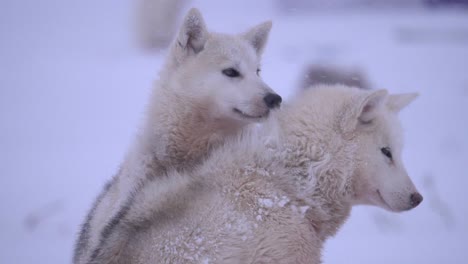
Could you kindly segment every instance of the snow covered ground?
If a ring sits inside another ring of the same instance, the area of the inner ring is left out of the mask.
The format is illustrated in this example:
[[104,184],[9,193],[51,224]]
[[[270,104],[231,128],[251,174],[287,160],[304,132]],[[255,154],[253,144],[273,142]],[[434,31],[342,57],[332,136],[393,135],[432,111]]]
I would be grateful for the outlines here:
[[[72,250],[78,227],[103,184],[116,170],[137,129],[153,81],[164,57],[164,52],[146,55],[134,44],[134,6],[132,1],[115,1],[1,0],[0,8],[0,263],[66,263],[71,261]],[[395,92],[420,92],[421,97],[401,114],[406,132],[406,147],[404,155],[408,171],[425,197],[424,203],[414,210],[401,214],[392,214],[376,208],[360,207],[353,210],[352,216],[336,237],[325,244],[324,263],[466,263],[468,256],[468,201],[466,197],[468,150],[468,15],[459,11],[392,10],[387,12],[372,10],[343,10],[335,12],[279,12],[268,0],[256,1],[253,8],[250,1],[199,1],[191,3],[201,8],[209,27],[214,30],[234,33],[267,19],[273,19],[274,25],[264,59],[262,73],[266,82],[286,98],[293,93],[300,79],[304,65],[311,62],[361,67],[375,86]]]

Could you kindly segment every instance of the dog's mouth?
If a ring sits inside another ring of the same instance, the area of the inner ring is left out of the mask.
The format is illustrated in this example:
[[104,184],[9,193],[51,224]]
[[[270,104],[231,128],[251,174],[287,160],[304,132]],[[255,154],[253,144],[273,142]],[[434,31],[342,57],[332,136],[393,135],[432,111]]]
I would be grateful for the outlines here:
[[378,195],[378,197],[379,197],[382,204],[388,209],[392,211],[394,211],[392,207],[387,203],[381,194],[380,190],[378,188],[376,191]]
[[261,119],[266,118],[269,114],[270,111],[268,109],[264,114],[258,115],[251,115],[244,112],[237,108],[233,108],[233,112],[237,113],[239,115],[244,118],[249,119]]

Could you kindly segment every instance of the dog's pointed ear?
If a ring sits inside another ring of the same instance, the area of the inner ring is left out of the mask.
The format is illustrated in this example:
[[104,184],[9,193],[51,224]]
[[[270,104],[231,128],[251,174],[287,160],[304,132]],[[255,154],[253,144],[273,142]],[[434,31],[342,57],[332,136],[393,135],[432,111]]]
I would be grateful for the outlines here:
[[417,93],[407,93],[403,94],[393,94],[388,96],[387,105],[390,110],[394,112],[398,112],[400,111],[408,105],[418,97],[420,95]]
[[266,45],[268,39],[269,33],[272,27],[272,23],[271,21],[267,21],[253,27],[243,34],[243,36],[254,48],[257,54],[257,55],[261,55],[263,52]]
[[372,92],[363,99],[359,105],[358,118],[358,120],[362,123],[368,123],[372,121],[376,116],[379,108],[380,107],[384,104],[386,98],[387,98],[388,94],[387,90],[381,89],[382,90],[377,90]]
[[388,94],[387,90],[381,90],[373,91],[352,101],[352,105],[350,105],[344,110],[345,112],[342,116],[341,125],[342,131],[346,133],[354,131],[361,125],[365,125],[371,123],[372,121],[377,115],[380,109],[385,103]]
[[185,54],[196,54],[203,50],[207,39],[208,39],[208,32],[203,18],[199,10],[195,8],[192,8],[185,17],[182,25],[179,32],[175,45],[178,45],[182,50],[186,52]]

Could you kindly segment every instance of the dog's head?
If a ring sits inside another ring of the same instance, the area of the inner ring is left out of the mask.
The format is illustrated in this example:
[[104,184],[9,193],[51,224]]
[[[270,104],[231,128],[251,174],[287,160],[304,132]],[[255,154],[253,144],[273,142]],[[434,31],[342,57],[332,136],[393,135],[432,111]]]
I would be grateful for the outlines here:
[[401,125],[397,117],[398,112],[416,98],[417,94],[397,94],[389,95],[386,90],[377,90],[370,92],[361,92],[356,95],[344,115],[344,122],[340,123],[344,132],[351,136],[351,144],[356,147],[355,157],[357,168],[352,180],[354,199],[355,204],[368,204],[378,206],[390,211],[398,212],[412,209],[420,204],[424,198],[416,189],[408,174],[402,161],[401,154],[403,145]]
[[235,120],[248,123],[259,121],[268,116],[270,110],[279,106],[282,98],[274,92],[260,77],[260,58],[266,44],[269,32],[271,28],[271,22],[266,22],[252,28],[243,34],[235,35],[228,35],[208,32],[200,12],[196,9],[191,9],[185,18],[178,35],[172,47],[173,77],[182,93],[206,104],[214,118]]

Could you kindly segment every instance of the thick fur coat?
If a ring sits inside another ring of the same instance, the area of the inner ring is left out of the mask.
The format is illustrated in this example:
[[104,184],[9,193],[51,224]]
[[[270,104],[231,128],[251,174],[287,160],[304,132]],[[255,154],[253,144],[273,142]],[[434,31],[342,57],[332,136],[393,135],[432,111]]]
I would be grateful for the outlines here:
[[335,234],[347,219],[353,206],[359,204],[371,204],[396,212],[414,208],[423,200],[407,175],[400,157],[402,148],[401,131],[396,114],[415,98],[415,94],[388,95],[385,90],[368,91],[342,86],[320,86],[303,92],[294,100],[279,111],[260,129],[247,129],[239,136],[213,152],[211,156],[202,166],[192,173],[174,173],[162,181],[147,183],[135,198],[134,206],[130,208],[121,230],[129,239],[125,245],[121,245],[119,261],[112,263],[320,263],[322,248],[326,239]]
[[[221,144],[228,138],[233,137],[247,125],[265,120],[272,108],[280,106],[281,98],[264,83],[259,75],[260,58],[265,46],[272,22],[266,22],[254,27],[243,34],[231,35],[208,32],[203,19],[198,10],[192,9],[185,18],[178,35],[172,46],[165,66],[151,96],[146,120],[134,144],[126,156],[119,172],[106,186],[95,202],[83,225],[75,248],[74,263],[108,263],[119,254],[119,246],[106,246],[113,233],[134,204],[135,197],[149,180],[156,185],[163,184],[170,171],[191,171],[206,158],[210,152]],[[240,74],[234,77],[233,72]],[[119,233],[123,241],[126,239]]]

